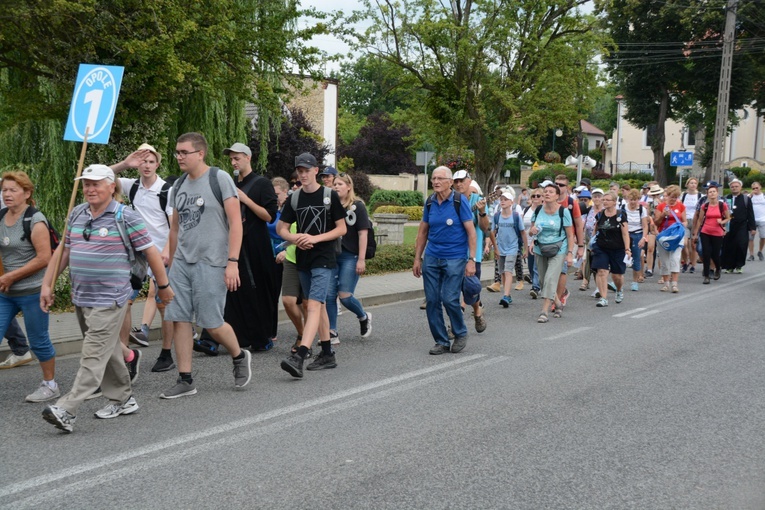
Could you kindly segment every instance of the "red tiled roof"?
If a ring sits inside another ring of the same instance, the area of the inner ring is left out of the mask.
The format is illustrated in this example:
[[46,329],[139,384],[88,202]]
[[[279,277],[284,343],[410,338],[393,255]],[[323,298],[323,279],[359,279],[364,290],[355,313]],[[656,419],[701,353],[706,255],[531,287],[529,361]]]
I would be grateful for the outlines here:
[[597,127],[585,120],[580,120],[580,128],[582,133],[594,135],[599,135],[605,137],[605,133]]

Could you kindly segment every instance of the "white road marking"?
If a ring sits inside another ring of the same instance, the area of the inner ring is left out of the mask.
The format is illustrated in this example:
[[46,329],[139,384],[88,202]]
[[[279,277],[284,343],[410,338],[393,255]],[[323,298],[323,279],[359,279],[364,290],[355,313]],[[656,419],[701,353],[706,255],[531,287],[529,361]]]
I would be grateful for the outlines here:
[[623,317],[646,310],[648,309],[646,308],[637,308],[629,311],[616,314],[612,316],[615,317],[619,318]]
[[652,310],[636,315],[634,315],[630,318],[635,319],[647,317],[661,312],[663,311],[659,309],[654,309],[656,310]]
[[544,338],[543,340],[555,340],[561,338],[568,337],[594,328],[586,325],[586,327],[582,327],[571,330],[569,330],[559,334]]

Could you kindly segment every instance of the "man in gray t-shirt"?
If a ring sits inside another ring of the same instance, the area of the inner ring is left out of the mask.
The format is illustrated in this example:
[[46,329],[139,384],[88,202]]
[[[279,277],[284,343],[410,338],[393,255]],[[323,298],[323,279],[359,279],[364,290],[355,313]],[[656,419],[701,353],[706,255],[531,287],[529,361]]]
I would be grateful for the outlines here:
[[173,204],[176,213],[172,216],[169,241],[170,271],[169,276],[177,297],[166,309],[165,319],[174,322],[174,338],[179,376],[176,385],[162,393],[159,397],[169,399],[196,394],[191,372],[193,344],[191,322],[196,320],[197,325],[206,329],[215,341],[223,345],[233,358],[235,386],[240,389],[251,381],[251,353],[240,348],[232,327],[224,321],[226,291],[234,292],[239,286],[238,256],[242,241],[242,227],[240,205],[232,177],[215,167],[209,167],[204,160],[208,149],[206,139],[200,133],[187,133],[178,137],[175,154],[180,168],[185,174],[174,183]]

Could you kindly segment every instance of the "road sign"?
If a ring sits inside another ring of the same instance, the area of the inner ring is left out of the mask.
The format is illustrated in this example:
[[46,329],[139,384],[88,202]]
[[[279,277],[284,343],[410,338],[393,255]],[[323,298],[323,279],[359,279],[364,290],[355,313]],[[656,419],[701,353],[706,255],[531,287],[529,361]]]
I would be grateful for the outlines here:
[[693,166],[693,152],[683,151],[672,151],[670,158],[670,166]]
[[117,103],[124,67],[118,66],[107,66],[87,64],[80,64],[70,108],[64,139],[70,141],[83,141],[86,129],[88,130],[88,143],[104,144],[108,143]]

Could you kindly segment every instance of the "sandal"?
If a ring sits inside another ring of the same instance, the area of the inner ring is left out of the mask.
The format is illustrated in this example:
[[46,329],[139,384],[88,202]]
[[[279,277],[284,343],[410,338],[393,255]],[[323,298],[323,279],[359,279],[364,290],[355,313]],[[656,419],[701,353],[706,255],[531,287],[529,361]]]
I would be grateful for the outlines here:
[[553,314],[553,318],[560,318],[562,317],[562,313],[560,309],[559,308],[555,310]]
[[678,293],[679,291],[678,286],[675,282],[675,284],[672,284],[671,288],[671,292],[674,293]]
[[664,281],[663,277],[661,278],[657,281],[657,284],[663,285],[661,284],[669,283]]
[[668,285],[664,285],[660,290],[662,292],[668,292],[670,289]]
[[539,323],[547,323],[549,319],[546,313],[541,313],[538,318],[537,321]]
[[589,282],[584,282],[580,285],[579,290],[581,291],[585,291],[589,289]]
[[297,353],[302,341],[302,335],[297,335],[297,337],[294,344],[291,348],[291,352],[292,354],[296,354]]

